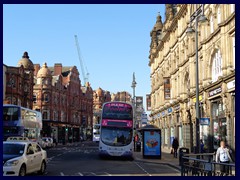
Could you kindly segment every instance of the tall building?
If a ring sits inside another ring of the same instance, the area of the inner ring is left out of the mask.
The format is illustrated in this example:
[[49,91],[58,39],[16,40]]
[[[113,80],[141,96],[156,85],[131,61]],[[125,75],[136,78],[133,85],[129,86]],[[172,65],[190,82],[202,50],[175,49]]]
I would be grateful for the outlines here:
[[43,136],[48,136],[53,137],[59,142],[70,142],[79,141],[80,134],[88,135],[89,130],[91,133],[92,125],[92,116],[93,112],[92,108],[93,104],[92,93],[93,93],[89,83],[86,84],[86,86],[81,86],[81,82],[79,77],[79,73],[76,66],[67,67],[63,67],[61,63],[57,63],[52,67],[48,67],[45,62],[42,67],[38,64],[34,64],[35,70],[35,82],[33,94],[33,108],[42,112],[43,116]]
[[180,146],[189,148],[193,152],[196,145],[196,113],[195,109],[196,97],[196,41],[195,36],[189,37],[185,32],[190,25],[195,28],[195,21],[189,23],[192,16],[196,11],[204,13],[209,21],[205,25],[198,23],[198,56],[200,116],[200,137],[207,146],[208,152],[213,152],[219,145],[220,140],[225,140],[230,147],[235,151],[235,4],[166,4],[165,20],[163,23],[159,14],[157,20],[150,34],[151,38],[149,61],[149,66],[151,69],[151,111],[152,123],[162,129],[162,146],[170,148],[173,137],[178,137]]

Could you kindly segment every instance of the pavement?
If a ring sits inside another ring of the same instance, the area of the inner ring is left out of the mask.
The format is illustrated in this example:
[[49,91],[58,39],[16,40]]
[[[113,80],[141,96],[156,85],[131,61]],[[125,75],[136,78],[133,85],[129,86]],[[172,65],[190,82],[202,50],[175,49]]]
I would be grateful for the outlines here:
[[180,171],[181,171],[181,166],[179,166],[179,157],[175,158],[174,159],[173,154],[170,153],[170,149],[166,148],[162,148],[161,151],[161,159],[151,158],[143,158],[142,151],[142,150],[141,148],[141,152],[136,152],[135,150],[134,155],[134,159],[137,161],[148,162],[152,163],[156,163],[168,165]]

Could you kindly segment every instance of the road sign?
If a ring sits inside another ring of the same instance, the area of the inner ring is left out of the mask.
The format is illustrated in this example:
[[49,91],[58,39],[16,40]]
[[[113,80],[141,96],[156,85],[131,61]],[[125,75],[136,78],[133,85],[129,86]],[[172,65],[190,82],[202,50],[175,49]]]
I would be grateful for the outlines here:
[[200,125],[209,125],[210,123],[210,118],[200,118]]

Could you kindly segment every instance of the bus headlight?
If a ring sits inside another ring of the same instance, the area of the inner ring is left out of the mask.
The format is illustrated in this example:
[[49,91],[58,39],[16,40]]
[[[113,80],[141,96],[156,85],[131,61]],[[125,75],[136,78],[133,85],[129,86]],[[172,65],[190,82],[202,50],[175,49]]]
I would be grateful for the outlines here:
[[17,160],[11,160],[7,161],[4,165],[5,166],[15,166],[20,162]]

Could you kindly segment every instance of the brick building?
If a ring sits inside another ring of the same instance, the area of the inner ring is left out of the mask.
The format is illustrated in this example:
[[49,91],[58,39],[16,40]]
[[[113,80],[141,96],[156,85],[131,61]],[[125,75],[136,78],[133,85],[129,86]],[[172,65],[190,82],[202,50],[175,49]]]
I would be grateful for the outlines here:
[[86,135],[88,132],[92,132],[93,108],[93,91],[89,83],[83,86],[81,84],[79,77],[79,73],[76,66],[64,67],[60,63],[56,63],[53,67],[48,67],[45,62],[41,68],[39,64],[33,64],[29,57],[27,52],[24,52],[22,59],[18,60],[17,67],[3,65],[3,104],[15,104],[42,112],[43,118],[43,136],[47,136],[54,137],[59,142],[68,142],[79,141],[80,134]]
[[87,129],[91,129],[92,125],[92,107],[93,103],[92,94],[93,93],[89,83],[82,87],[81,82],[79,78],[79,73],[76,66],[68,67],[63,67],[61,63],[57,63],[52,67],[48,67],[45,62],[42,67],[38,64],[34,64],[35,72],[34,71],[35,78],[35,82],[33,96],[34,98],[33,109],[36,109],[42,112],[43,116],[43,135],[53,137],[60,142],[68,142],[79,141],[80,133],[87,134]]

